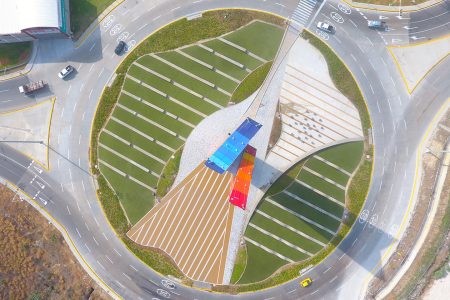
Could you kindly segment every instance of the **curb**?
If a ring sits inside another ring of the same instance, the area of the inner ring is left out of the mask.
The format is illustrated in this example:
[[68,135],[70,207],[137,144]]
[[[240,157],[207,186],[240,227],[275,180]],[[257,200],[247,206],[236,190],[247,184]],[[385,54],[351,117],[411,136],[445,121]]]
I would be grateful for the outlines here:
[[351,7],[357,9],[361,9],[382,12],[399,12],[401,11],[405,13],[421,11],[432,7],[440,4],[444,2],[444,0],[430,0],[423,3],[411,6],[395,6],[379,5],[364,3],[359,2],[350,0],[341,0]]

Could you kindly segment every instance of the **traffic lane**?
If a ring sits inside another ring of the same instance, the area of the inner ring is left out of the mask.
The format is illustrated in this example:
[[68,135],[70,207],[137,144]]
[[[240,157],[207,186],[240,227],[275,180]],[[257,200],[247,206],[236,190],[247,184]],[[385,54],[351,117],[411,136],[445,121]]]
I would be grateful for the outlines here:
[[435,38],[445,35],[450,33],[450,4],[447,0],[443,2],[427,9],[414,12],[410,13],[410,27],[412,28],[410,32],[411,35],[417,37],[412,39],[413,42],[417,41],[417,42]]
[[30,83],[30,79],[25,76],[21,76],[10,80],[0,82],[0,112],[4,112],[13,110],[36,103],[36,99],[35,98],[37,93],[35,94],[26,95],[19,92],[19,86],[24,85]]

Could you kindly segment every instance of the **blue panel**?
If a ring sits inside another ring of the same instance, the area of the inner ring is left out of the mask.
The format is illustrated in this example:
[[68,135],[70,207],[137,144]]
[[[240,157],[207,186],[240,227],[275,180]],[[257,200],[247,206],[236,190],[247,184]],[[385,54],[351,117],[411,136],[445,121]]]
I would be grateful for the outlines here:
[[205,164],[210,168],[215,171],[221,174],[227,170],[239,156],[248,144],[249,142],[259,130],[262,125],[251,119],[247,118],[227,139],[210,157]]

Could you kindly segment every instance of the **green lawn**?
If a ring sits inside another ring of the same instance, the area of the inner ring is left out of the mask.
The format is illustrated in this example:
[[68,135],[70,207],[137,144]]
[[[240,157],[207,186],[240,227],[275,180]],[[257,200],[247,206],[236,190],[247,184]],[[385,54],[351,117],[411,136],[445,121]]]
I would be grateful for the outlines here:
[[229,92],[232,93],[238,84],[234,81],[193,60],[190,59],[177,52],[172,51],[170,52],[159,53],[158,55],[171,63],[175,64],[180,67],[201,78],[207,80],[212,83]]
[[238,103],[246,99],[256,91],[263,83],[269,72],[273,62],[268,62],[258,68],[247,76],[240,84],[234,92],[231,98],[231,102]]
[[114,2],[114,0],[69,0],[70,12],[70,25],[75,39],[78,39],[82,34],[88,27],[108,6]]
[[210,52],[198,46],[187,47],[182,49],[182,52],[186,53],[193,57],[202,61],[235,78],[239,80],[243,80],[249,73],[245,70],[218,56],[213,54]]
[[351,173],[356,167],[359,164],[364,147],[363,146],[363,142],[353,142],[349,143],[343,144],[338,147],[332,147],[328,149],[322,151],[315,155],[317,155],[337,165],[347,171]]
[[8,68],[20,65],[26,63],[30,58],[32,50],[32,42],[21,42],[19,43],[14,43],[0,44],[0,73],[4,68]]
[[[261,201],[252,217],[244,235],[266,247],[295,261],[310,258],[295,248],[276,240],[272,236],[278,237],[300,248],[313,254],[318,254],[324,248],[321,243],[328,244],[336,235],[341,225],[344,207],[298,182],[303,182],[327,195],[344,202],[345,198],[345,191],[321,177],[317,176],[306,170],[302,166],[313,168],[318,174],[327,178],[328,174],[340,181],[343,186],[347,186],[348,176],[341,176],[342,172],[323,164],[318,164],[319,160],[309,158],[301,162],[279,178],[272,186]],[[321,157],[325,157],[334,163],[352,172],[359,162],[362,155],[362,142],[354,142],[331,147],[320,152]],[[259,273],[254,269],[258,269],[262,266],[248,264],[243,275],[244,282],[254,282],[264,279],[261,274],[268,276],[268,266],[263,267],[264,272]],[[257,251],[258,255],[264,255],[265,265],[274,265],[272,273],[279,267],[274,255]],[[251,257],[254,253],[248,252],[248,260],[257,259]],[[253,224],[263,229],[254,228]]]
[[133,224],[141,219],[153,205],[153,200],[154,198],[152,192],[131,180],[122,176],[111,170],[107,167],[100,165],[101,172],[107,177],[109,182],[114,188],[115,192],[119,198],[122,205],[127,213],[127,216]]
[[262,63],[261,61],[246,54],[242,51],[219,40],[214,39],[210,41],[203,43],[208,47],[225,56],[243,65],[249,69],[253,70],[260,66]]
[[[275,56],[281,41],[284,31],[282,28],[273,26],[264,22],[256,21],[246,26],[240,30],[226,35],[224,38],[236,44],[245,48],[256,55],[267,60],[271,60]],[[262,44],[265,44],[265,47],[258,47]]]
[[309,159],[306,165],[307,167],[314,171],[322,174],[328,178],[342,185],[346,184],[348,180],[348,175],[330,166],[316,158],[313,157]]
[[[282,266],[286,264],[286,262],[278,257],[269,253],[258,247],[252,244],[247,242],[246,244],[247,250],[247,266],[241,278],[238,283],[241,284],[249,283],[265,279],[277,269]],[[249,268],[249,266],[260,266],[257,268]]]

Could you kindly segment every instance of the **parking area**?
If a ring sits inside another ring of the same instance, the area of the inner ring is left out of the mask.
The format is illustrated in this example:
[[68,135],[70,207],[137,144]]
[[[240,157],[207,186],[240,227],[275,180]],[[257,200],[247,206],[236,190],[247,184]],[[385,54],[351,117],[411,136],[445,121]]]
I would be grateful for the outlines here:
[[243,79],[255,69],[275,56],[283,31],[280,27],[263,22],[255,21],[233,32],[223,36],[166,52],[145,55],[133,62],[128,71],[116,106],[99,139],[99,156],[100,170],[117,194],[129,220],[134,224],[153,206],[155,195],[164,167],[177,150],[181,148],[195,126],[208,115],[227,106],[233,92]]
[[223,279],[234,208],[228,201],[232,177],[230,173],[219,174],[208,168],[202,163],[177,186],[171,191],[126,234],[139,245],[159,248],[170,256],[185,275],[194,280],[217,284],[222,283]]
[[325,247],[338,231],[344,211],[346,190],[348,182],[359,163],[363,152],[363,142],[353,142],[332,147],[317,153],[306,160],[299,173],[295,176],[290,184],[279,192],[265,196],[252,216],[244,236],[246,242],[248,257],[247,266],[239,283],[254,282],[266,278],[282,265],[306,259],[311,257]]

